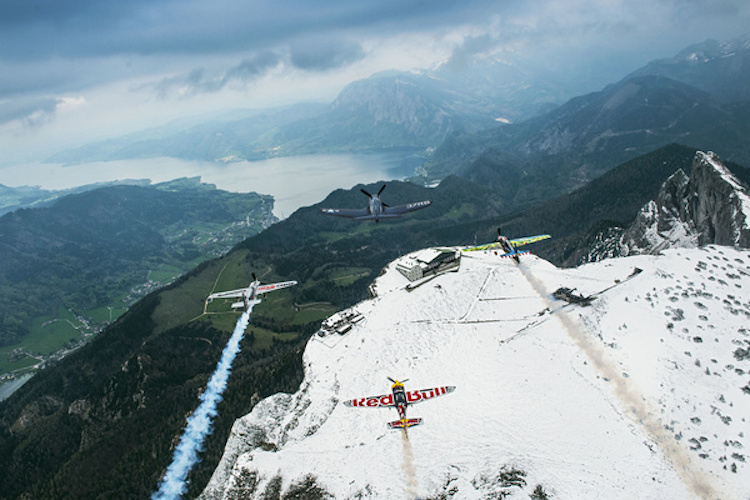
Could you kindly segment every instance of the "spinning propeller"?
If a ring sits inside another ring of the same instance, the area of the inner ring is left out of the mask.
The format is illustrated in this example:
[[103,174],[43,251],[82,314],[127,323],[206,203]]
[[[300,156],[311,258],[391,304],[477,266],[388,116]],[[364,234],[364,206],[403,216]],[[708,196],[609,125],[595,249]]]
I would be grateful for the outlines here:
[[[361,192],[368,196],[368,198],[372,199],[374,197],[370,193],[365,190],[365,189],[361,188]],[[380,189],[377,194],[376,196],[379,197],[385,188],[387,186],[384,184]]]

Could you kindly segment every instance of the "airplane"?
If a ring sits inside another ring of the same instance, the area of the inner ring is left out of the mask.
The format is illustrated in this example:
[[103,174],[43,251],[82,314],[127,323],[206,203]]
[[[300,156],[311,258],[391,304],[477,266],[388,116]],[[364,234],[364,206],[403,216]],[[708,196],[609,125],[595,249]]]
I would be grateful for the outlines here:
[[373,220],[377,223],[381,219],[385,219],[400,218],[403,214],[425,208],[431,205],[431,201],[428,200],[392,207],[381,201],[380,196],[386,186],[385,183],[380,189],[377,194],[373,195],[363,189],[359,189],[370,199],[367,208],[359,209],[342,209],[324,208],[320,209],[323,214],[328,215],[348,218],[359,221],[366,221]]
[[500,257],[511,257],[518,263],[520,262],[519,255],[527,254],[531,252],[529,250],[518,252],[517,247],[547,239],[552,237],[550,235],[546,234],[528,237],[524,237],[511,240],[501,234],[501,228],[498,227],[497,231],[498,235],[496,241],[491,243],[470,247],[464,248],[463,251],[473,251],[488,250],[496,248],[502,249],[505,253]]
[[346,401],[343,404],[348,407],[395,407],[399,415],[399,420],[386,423],[391,429],[398,428],[405,429],[422,423],[422,418],[407,418],[406,415],[407,406],[453,392],[456,386],[444,386],[427,389],[415,390],[407,392],[404,387],[404,382],[408,381],[408,378],[401,381],[395,380],[388,378],[393,384],[391,387],[392,394],[360,398]]
[[247,310],[252,306],[261,302],[257,296],[261,294],[295,285],[299,282],[295,281],[289,281],[262,285],[253,272],[253,280],[247,288],[233,290],[221,292],[213,293],[209,295],[206,301],[208,303],[217,298],[241,298],[243,301],[231,303],[231,308],[235,309],[240,308]]

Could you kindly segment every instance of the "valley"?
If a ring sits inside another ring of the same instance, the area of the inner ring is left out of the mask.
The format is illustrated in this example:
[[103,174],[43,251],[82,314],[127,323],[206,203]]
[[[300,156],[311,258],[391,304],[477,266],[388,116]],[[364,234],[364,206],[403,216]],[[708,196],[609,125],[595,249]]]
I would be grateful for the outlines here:
[[3,296],[0,306],[4,319],[4,328],[0,338],[0,377],[9,380],[59,361],[118,319],[132,304],[187,272],[203,261],[225,253],[234,245],[275,221],[271,211],[273,201],[270,197],[253,194],[231,195],[194,180],[183,179],[151,187],[133,186],[106,187],[59,199],[52,207],[35,209],[7,214],[0,219],[6,254],[0,267]]

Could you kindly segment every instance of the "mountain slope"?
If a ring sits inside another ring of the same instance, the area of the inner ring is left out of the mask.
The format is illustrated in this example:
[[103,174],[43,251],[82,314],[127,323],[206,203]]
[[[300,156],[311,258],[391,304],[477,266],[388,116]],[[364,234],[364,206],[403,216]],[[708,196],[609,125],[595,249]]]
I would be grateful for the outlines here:
[[745,101],[723,104],[705,92],[667,77],[647,75],[627,79],[596,92],[572,99],[557,109],[519,124],[506,125],[496,129],[475,134],[457,134],[448,138],[424,168],[424,178],[428,180],[451,173],[469,176],[478,168],[501,170],[506,163],[493,160],[499,151],[520,169],[530,174],[527,183],[545,186],[551,183],[566,190],[571,190],[600,175],[616,165],[671,143],[689,144],[703,150],[721,151],[727,160],[750,164],[750,151],[744,138],[750,134],[750,102]]
[[[375,284],[378,297],[351,308],[365,318],[344,335],[313,336],[304,352],[305,378],[298,392],[269,397],[235,424],[222,462],[201,498],[262,498],[272,491],[287,495],[306,491],[338,498],[440,498],[444,496],[515,498],[648,498],[745,498],[748,494],[745,454],[750,389],[747,320],[750,315],[750,293],[739,274],[750,275],[750,253],[722,247],[673,251],[661,257],[623,258],[563,271],[533,256],[517,264],[488,253],[464,258],[459,271],[443,275],[410,292],[392,263]],[[388,430],[385,423],[397,417],[392,409],[349,408],[339,404],[344,400],[389,392],[387,377],[408,378],[407,390],[455,384],[456,392],[409,408],[409,416],[424,418],[424,424],[403,432]],[[560,285],[578,287],[585,295],[615,286],[599,296],[588,309],[552,300],[549,293]],[[626,280],[636,266],[644,271]]]
[[[0,346],[20,341],[42,316],[56,317],[59,308],[70,309],[77,315],[92,316],[91,310],[110,306],[120,310],[130,304],[122,301],[134,287],[145,284],[151,288],[189,270],[202,260],[222,254],[238,242],[258,232],[276,220],[271,213],[273,201],[270,197],[253,193],[238,194],[218,190],[195,179],[184,179],[153,186],[114,186],[101,188],[60,198],[51,207],[19,210],[0,217],[0,306],[4,327],[0,334]],[[99,324],[106,322],[99,311],[92,323]],[[130,303],[146,293],[140,292],[130,297]]]
[[651,75],[663,76],[680,81],[709,93],[715,98],[723,102],[742,101],[750,101],[750,87],[746,84],[750,76],[750,33],[742,37],[726,41],[709,40],[686,48],[672,58],[656,60],[630,74],[629,77]]

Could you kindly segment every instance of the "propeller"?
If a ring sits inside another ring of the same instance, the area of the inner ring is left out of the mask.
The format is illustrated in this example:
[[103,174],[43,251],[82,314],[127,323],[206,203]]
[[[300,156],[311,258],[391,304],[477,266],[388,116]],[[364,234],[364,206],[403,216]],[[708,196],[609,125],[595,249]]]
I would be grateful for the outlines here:
[[387,377],[388,380],[395,384],[396,383],[403,383],[408,381],[410,379],[404,379],[400,381],[394,380],[393,378],[389,377]]
[[[373,195],[372,195],[364,189],[362,188],[359,190],[366,195],[371,199],[373,198]],[[379,197],[385,188],[387,186],[384,184],[378,191],[376,196],[378,196]]]
[[258,281],[255,273],[253,271],[252,273],[253,281]]

